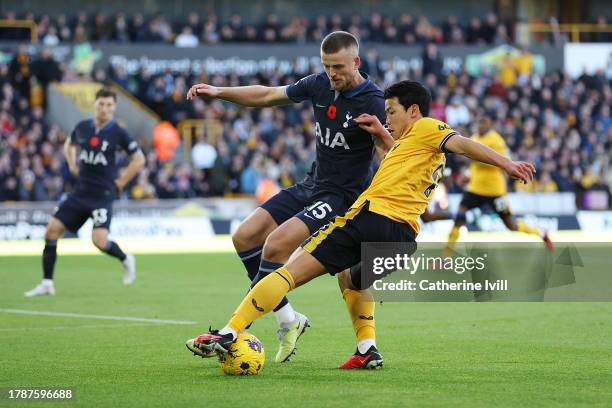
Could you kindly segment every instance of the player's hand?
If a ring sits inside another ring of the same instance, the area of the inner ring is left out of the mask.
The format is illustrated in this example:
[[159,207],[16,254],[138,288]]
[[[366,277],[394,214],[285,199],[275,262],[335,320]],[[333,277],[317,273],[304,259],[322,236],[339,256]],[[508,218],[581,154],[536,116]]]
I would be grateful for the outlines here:
[[505,170],[512,179],[519,180],[521,183],[526,184],[532,181],[536,171],[535,167],[532,163],[520,161],[511,161],[505,169]]
[[192,86],[188,91],[186,96],[187,100],[192,100],[199,96],[209,97],[213,98],[219,96],[219,90],[217,87],[202,83]]
[[383,137],[389,133],[386,129],[381,123],[377,116],[364,113],[355,118],[355,122],[359,125],[359,127],[372,135],[379,137]]

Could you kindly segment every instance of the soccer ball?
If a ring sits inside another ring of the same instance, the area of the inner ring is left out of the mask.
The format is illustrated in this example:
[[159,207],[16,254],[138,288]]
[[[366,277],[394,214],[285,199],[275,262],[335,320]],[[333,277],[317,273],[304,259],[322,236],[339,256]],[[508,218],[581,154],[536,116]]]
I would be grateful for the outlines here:
[[220,364],[223,371],[226,375],[257,375],[263,368],[265,360],[265,354],[263,346],[259,339],[252,334],[244,332],[239,334],[237,338],[231,345],[228,353],[219,356]]

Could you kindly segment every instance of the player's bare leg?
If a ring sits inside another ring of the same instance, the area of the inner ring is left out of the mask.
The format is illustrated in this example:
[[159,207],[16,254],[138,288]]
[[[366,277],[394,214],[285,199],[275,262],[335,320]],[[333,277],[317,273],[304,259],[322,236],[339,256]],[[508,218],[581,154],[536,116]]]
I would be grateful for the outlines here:
[[466,215],[465,215],[468,210],[464,207],[460,206],[454,221],[454,224],[449,234],[447,244],[444,251],[444,257],[448,257],[452,256],[456,243],[459,238],[461,228],[466,224]]
[[260,207],[258,207],[242,222],[232,236],[233,245],[245,266],[248,275],[251,282],[255,278],[259,270],[263,245],[266,239],[278,226],[268,211]]
[[226,326],[222,329],[203,334],[194,339],[192,344],[204,353],[215,352],[226,353],[230,345],[240,332],[244,330],[255,320],[272,311],[274,308],[287,293],[317,277],[325,274],[326,270],[320,262],[299,246],[291,256],[287,264],[267,276],[255,285],[245,297],[234,313]]
[[53,281],[54,269],[57,256],[57,241],[64,235],[66,228],[62,222],[53,216],[46,227],[45,236],[45,245],[42,256],[43,272],[43,279],[41,283],[31,290],[24,293],[24,296],[30,297],[55,294],[55,290]]
[[522,221],[518,221],[509,213],[502,216],[502,220],[507,228],[512,231],[517,231],[537,236],[541,238],[545,244],[548,251],[554,251],[554,245],[547,231],[541,231],[537,228],[530,225]]
[[[253,283],[255,284],[270,273],[283,266],[293,252],[310,234],[308,227],[299,218],[293,217],[282,224],[268,235],[264,244],[261,265],[257,276]],[[296,344],[299,338],[310,324],[306,316],[295,311],[285,296],[273,310],[279,326],[278,337],[280,342],[278,351],[275,358],[275,362],[287,362],[296,350]]]
[[117,243],[108,239],[109,231],[105,228],[94,228],[92,231],[92,242],[99,250],[121,261],[123,268],[123,283],[127,286],[131,285],[136,280],[136,264],[135,257],[130,254],[125,254],[118,245]]

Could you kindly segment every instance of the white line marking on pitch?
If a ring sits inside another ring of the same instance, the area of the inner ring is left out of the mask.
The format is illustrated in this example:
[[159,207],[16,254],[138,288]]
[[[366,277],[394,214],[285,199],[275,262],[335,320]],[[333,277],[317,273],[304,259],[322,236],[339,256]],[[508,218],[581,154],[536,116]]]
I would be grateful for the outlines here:
[[111,316],[87,314],[53,312],[41,311],[0,308],[0,312],[16,314],[21,314],[42,316],[63,317],[106,320],[125,321],[130,321],[147,323],[158,324],[192,325],[197,324],[197,322],[193,321],[167,320],[119,316]]
[[149,327],[156,324],[150,323],[127,323],[125,324],[109,324],[87,325],[65,326],[38,327],[5,328],[0,328],[0,332],[17,332],[21,331],[44,330],[62,330],[85,329],[99,329],[116,328],[139,327]]

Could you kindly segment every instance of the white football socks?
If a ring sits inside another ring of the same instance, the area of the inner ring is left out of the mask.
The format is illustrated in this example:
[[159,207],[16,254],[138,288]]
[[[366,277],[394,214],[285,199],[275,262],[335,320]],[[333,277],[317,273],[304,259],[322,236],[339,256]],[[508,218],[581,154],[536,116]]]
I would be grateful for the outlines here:
[[292,307],[290,303],[288,303],[280,309],[274,313],[278,323],[279,327],[287,327],[294,323],[297,317],[295,311]]
[[376,347],[376,344],[374,339],[367,339],[359,341],[357,346],[359,353],[364,354],[369,350],[369,348],[373,346]]
[[221,335],[225,335],[226,334],[231,333],[233,337],[233,339],[235,339],[237,338],[237,334],[235,330],[227,326],[226,326],[219,330],[219,334]]

